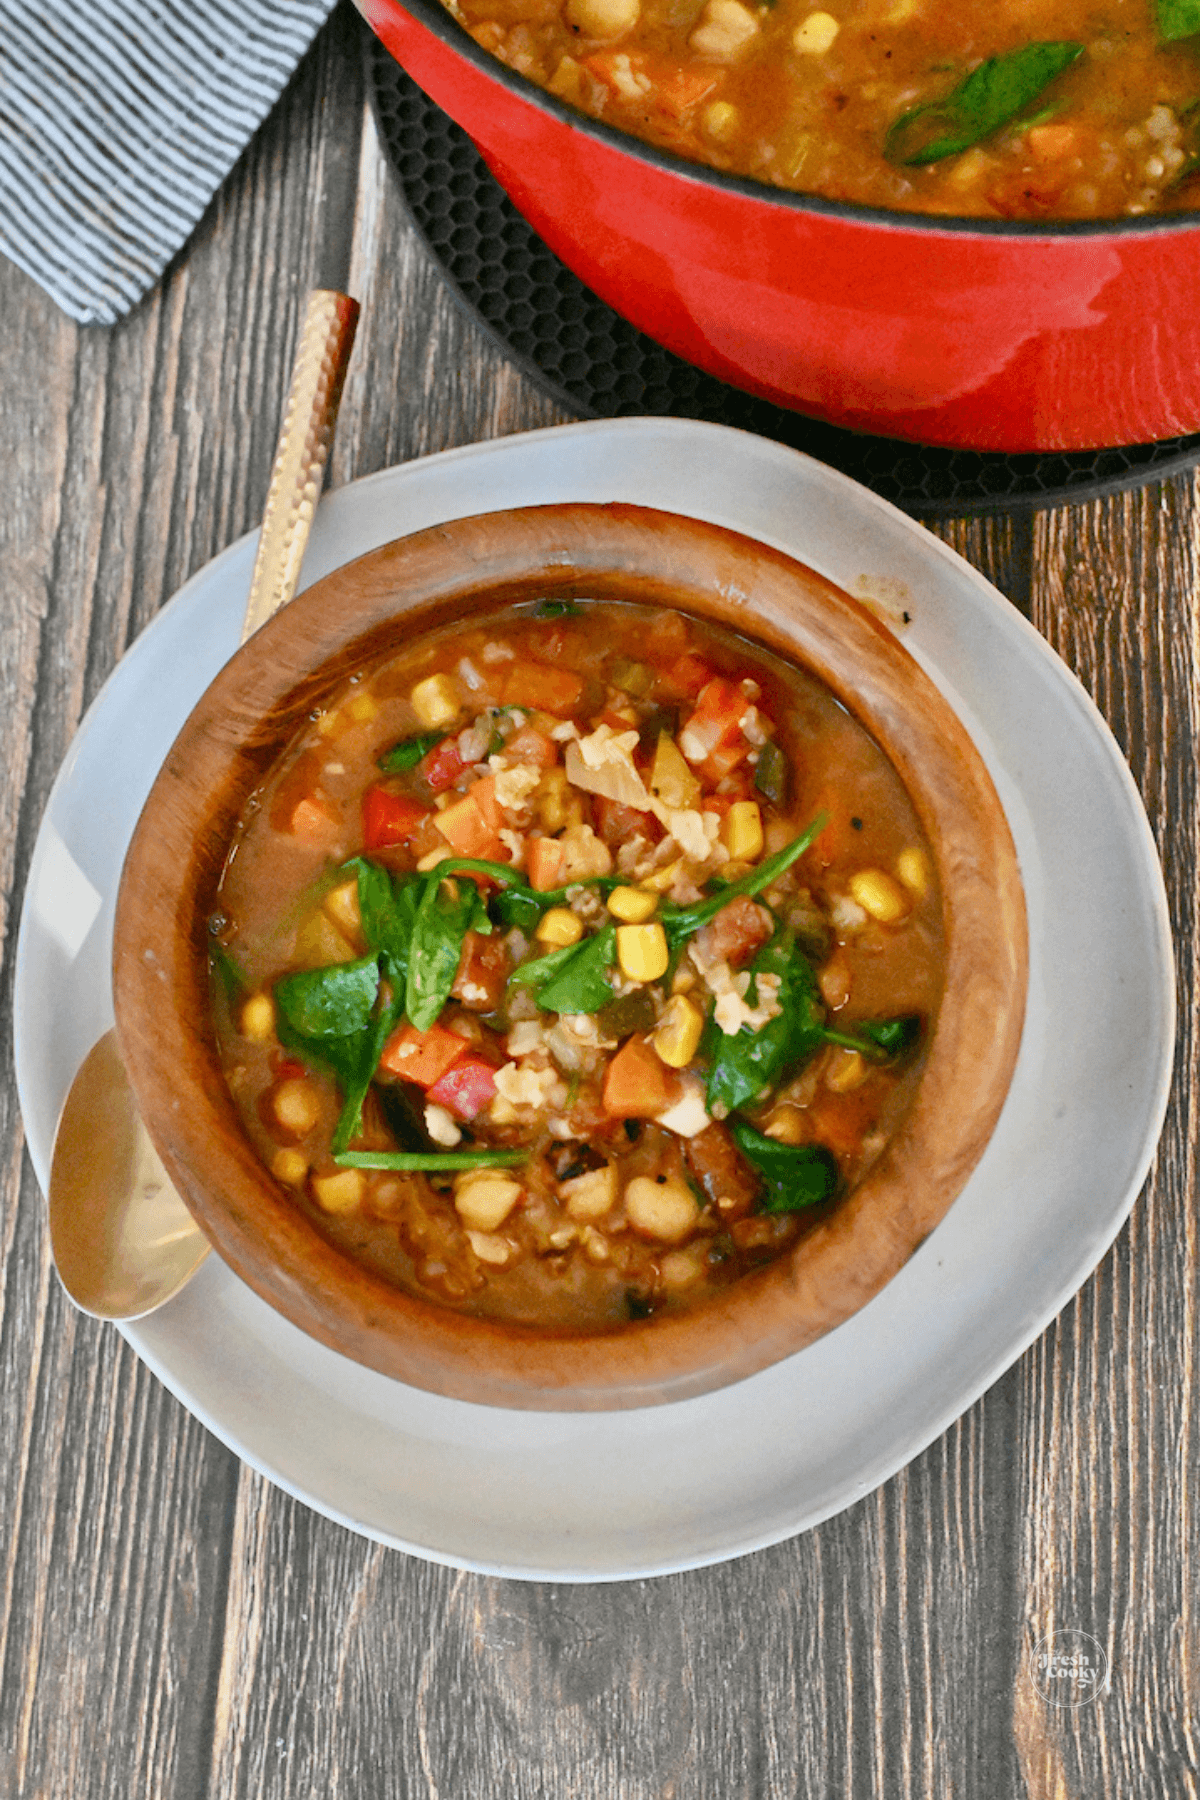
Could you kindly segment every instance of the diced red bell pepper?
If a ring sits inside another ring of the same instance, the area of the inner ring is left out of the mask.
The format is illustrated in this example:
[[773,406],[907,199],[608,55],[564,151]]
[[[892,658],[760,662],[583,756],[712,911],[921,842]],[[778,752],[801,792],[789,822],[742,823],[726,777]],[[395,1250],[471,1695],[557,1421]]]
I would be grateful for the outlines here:
[[392,792],[381,786],[374,786],[365,793],[362,807],[364,846],[367,853],[408,844],[429,814],[429,809],[413,799]]
[[309,1072],[306,1065],[295,1058],[281,1051],[272,1051],[268,1060],[273,1077],[278,1081],[301,1078]]
[[440,793],[453,786],[469,765],[462,757],[456,737],[447,737],[428,751],[418,766],[419,773],[434,793]]
[[428,1100],[444,1107],[461,1120],[472,1121],[492,1100],[496,1094],[495,1068],[480,1057],[470,1054],[460,1060],[426,1092]]

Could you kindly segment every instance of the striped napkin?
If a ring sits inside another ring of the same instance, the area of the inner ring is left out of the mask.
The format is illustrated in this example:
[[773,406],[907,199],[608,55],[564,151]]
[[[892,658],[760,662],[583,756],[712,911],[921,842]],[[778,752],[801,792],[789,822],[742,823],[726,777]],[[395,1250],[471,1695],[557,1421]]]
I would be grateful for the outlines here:
[[0,249],[44,287],[68,315],[82,323],[114,324],[148,291],[189,236],[208,203],[290,78],[336,0],[86,0],[0,0]]

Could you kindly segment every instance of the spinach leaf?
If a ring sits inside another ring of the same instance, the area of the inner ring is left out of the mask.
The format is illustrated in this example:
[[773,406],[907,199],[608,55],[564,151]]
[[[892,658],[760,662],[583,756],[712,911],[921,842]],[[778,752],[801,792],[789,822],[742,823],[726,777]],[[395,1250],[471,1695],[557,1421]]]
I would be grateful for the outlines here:
[[529,1152],[525,1150],[482,1149],[484,1150],[420,1153],[373,1151],[360,1152],[344,1151],[335,1153],[334,1161],[343,1167],[436,1173],[487,1167],[513,1167],[528,1160]]
[[756,1030],[744,1025],[735,1035],[726,1035],[711,1019],[706,1029],[701,1051],[711,1059],[707,1088],[708,1111],[718,1117],[751,1104],[777,1084],[793,1067],[813,1053],[824,1040],[823,1018],[815,974],[788,929],[779,930],[750,963],[751,982],[746,996],[750,1004],[757,1004],[757,977],[764,974],[779,975],[779,1013]]
[[352,962],[298,972],[279,981],[274,989],[277,1005],[294,1034],[310,1039],[342,1038],[363,1030],[370,1022],[378,991],[379,975],[375,956],[367,956]]
[[425,885],[424,879],[415,875],[393,876],[387,869],[364,858],[355,858],[345,866],[346,872],[356,873],[361,930],[368,946],[382,956],[384,973],[395,988],[402,989],[405,983],[418,907]]
[[535,616],[542,619],[555,619],[579,614],[581,609],[575,601],[564,599],[548,599],[539,603],[535,610]]
[[776,741],[769,738],[761,747],[755,773],[754,787],[778,807],[786,807],[788,790],[789,772],[788,759]]
[[922,1022],[919,1015],[907,1015],[889,1020],[857,1022],[849,1031],[840,1031],[827,1027],[823,1033],[824,1041],[852,1050],[856,1050],[875,1061],[898,1055],[914,1046],[920,1037]]
[[687,938],[717,915],[732,899],[741,896],[753,896],[769,886],[808,849],[828,823],[828,815],[823,812],[816,816],[804,832],[781,850],[735,882],[727,884],[714,894],[685,908],[663,906],[660,916],[673,958]]
[[1164,42],[1177,41],[1200,33],[1200,0],[1156,0],[1156,14],[1159,39]]
[[439,865],[425,880],[417,908],[409,948],[404,1008],[412,1024],[419,1030],[429,1030],[446,1004],[457,972],[467,931],[473,929],[488,935],[493,931],[481,894],[473,882],[453,883],[442,878]]
[[507,927],[517,927],[528,935],[533,933],[547,908],[542,903],[540,896],[536,897],[515,887],[507,887],[492,896],[488,907],[499,923]]
[[398,1009],[386,1008],[376,1015],[380,975],[375,957],[368,956],[357,961],[293,974],[276,983],[277,1032],[282,1044],[297,1054],[330,1069],[342,1088],[343,1106],[333,1137],[333,1150],[341,1150],[360,1127],[362,1103]]
[[211,965],[220,982],[227,999],[232,1002],[245,992],[248,985],[246,977],[239,964],[226,947],[219,939],[211,939],[209,947]]
[[[568,954],[549,972],[550,978],[538,988],[535,996],[540,1009],[561,1013],[594,1013],[613,999],[613,991],[605,971],[613,964],[616,954],[616,924],[610,921],[597,933],[568,948]],[[541,960],[544,964],[559,956],[557,952]]]
[[[886,135],[883,152],[891,162],[908,166],[928,164],[962,152],[1015,118],[1082,54],[1083,46],[1073,42],[1040,42],[981,63],[945,98],[913,108],[894,122]],[[1196,8],[1200,0],[1160,0],[1160,4]]]
[[377,759],[377,767],[388,774],[402,772],[412,769],[430,750],[443,741],[449,734],[438,731],[432,731],[398,742]]
[[837,1189],[838,1173],[836,1161],[829,1149],[820,1145],[789,1146],[767,1137],[740,1121],[732,1124],[732,1133],[741,1152],[762,1176],[766,1191],[758,1209],[768,1214],[798,1211],[831,1198]]

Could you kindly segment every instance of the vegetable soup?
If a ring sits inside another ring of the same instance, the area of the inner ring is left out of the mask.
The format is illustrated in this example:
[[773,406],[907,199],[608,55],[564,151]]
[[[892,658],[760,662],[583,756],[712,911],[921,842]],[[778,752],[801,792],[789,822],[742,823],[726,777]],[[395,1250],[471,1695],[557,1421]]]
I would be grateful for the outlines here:
[[602,1329],[699,1304],[789,1249],[839,1202],[879,1156],[914,1096],[944,980],[942,903],[932,857],[903,784],[874,741],[818,681],[751,642],[670,609],[563,599],[520,605],[420,636],[331,695],[244,810],[226,863],[212,932],[213,1001],[223,1067],[243,1123],[266,1165],[331,1242],[408,1293],[479,1315],[561,1329]]
[[445,0],[451,11],[484,49],[576,108],[685,157],[781,187],[886,209],[1009,219],[1100,218],[1191,208],[1200,196],[1200,0],[1026,0],[1021,6],[968,3],[935,9],[927,0],[651,0]]

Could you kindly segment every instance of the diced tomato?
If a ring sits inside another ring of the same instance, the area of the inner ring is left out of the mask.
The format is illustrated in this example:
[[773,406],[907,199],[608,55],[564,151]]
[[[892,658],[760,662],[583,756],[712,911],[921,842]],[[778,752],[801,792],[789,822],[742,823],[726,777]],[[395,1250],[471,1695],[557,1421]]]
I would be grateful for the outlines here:
[[434,825],[455,852],[462,856],[490,860],[499,860],[505,857],[504,847],[495,828],[488,821],[472,789],[464,798],[434,816]]
[[272,1074],[277,1081],[297,1079],[309,1073],[306,1066],[297,1059],[279,1051],[273,1051],[268,1059]]
[[556,716],[566,716],[574,710],[582,697],[584,685],[582,677],[568,669],[555,667],[531,661],[518,660],[509,665],[503,679],[502,698],[505,704],[541,710]]
[[618,1118],[655,1118],[665,1111],[680,1097],[682,1086],[679,1074],[663,1063],[645,1038],[634,1035],[624,1044],[607,1067],[603,1092],[603,1107],[608,1116]]
[[504,754],[511,761],[544,769],[556,766],[558,759],[558,747],[554,740],[527,723],[508,739],[504,747]]
[[435,1084],[467,1050],[467,1043],[459,1035],[436,1023],[424,1032],[405,1022],[389,1039],[380,1058],[380,1067],[390,1073],[426,1088]]
[[494,1098],[496,1092],[495,1069],[481,1057],[470,1054],[459,1061],[426,1092],[429,1100],[446,1108],[457,1117],[465,1121],[473,1120]]
[[319,796],[310,794],[299,800],[292,811],[289,826],[290,834],[302,842],[315,845],[332,842],[336,838],[338,830],[338,821],[331,807]]
[[741,735],[741,720],[747,711],[749,703],[739,687],[720,676],[707,683],[699,693],[695,708],[681,731],[681,740],[687,740],[684,751],[692,762],[701,758],[690,753],[690,745],[702,746],[704,754],[708,755],[719,746],[733,742]]
[[459,965],[451,991],[453,996],[470,1010],[484,1012],[495,1011],[501,1003],[509,971],[509,955],[503,938],[497,933],[487,936],[469,930],[465,935]]
[[459,750],[457,738],[448,737],[428,751],[418,766],[419,773],[434,793],[440,793],[453,786],[469,765],[464,760]]
[[594,796],[593,803],[597,832],[605,843],[614,848],[635,835],[640,835],[650,842],[659,842],[665,834],[663,827],[652,813],[641,811],[603,796]]
[[539,891],[550,891],[562,885],[564,854],[562,847],[557,840],[548,837],[534,836],[528,842],[526,865],[530,886]]
[[747,896],[739,895],[729,902],[696,936],[706,956],[724,960],[735,966],[745,961],[757,948],[771,937],[773,930],[771,915]]
[[674,696],[694,700],[713,678],[713,670],[701,657],[690,651],[685,653],[675,662],[659,671],[659,684],[662,691]]
[[429,809],[417,801],[377,785],[367,790],[362,803],[364,847],[368,853],[409,843],[429,814]]

